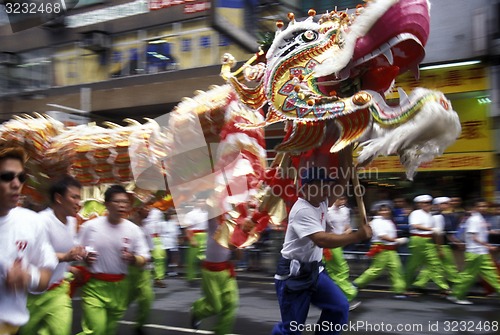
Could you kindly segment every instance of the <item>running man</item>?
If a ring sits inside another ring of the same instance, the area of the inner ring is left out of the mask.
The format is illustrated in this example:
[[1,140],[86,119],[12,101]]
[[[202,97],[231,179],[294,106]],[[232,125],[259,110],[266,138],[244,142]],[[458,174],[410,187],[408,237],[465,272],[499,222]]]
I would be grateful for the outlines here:
[[28,296],[28,308],[30,312],[30,321],[20,329],[20,335],[48,334],[53,335],[69,335],[71,332],[73,312],[71,299],[69,295],[69,283],[65,279],[66,272],[71,271],[70,262],[75,261],[81,261],[86,255],[85,249],[75,243],[76,239],[76,215],[79,209],[81,197],[80,195],[81,185],[76,179],[70,176],[65,176],[52,184],[49,191],[51,206],[40,213],[49,241],[56,253],[59,262],[50,280],[48,291],[41,294],[34,292]]
[[29,312],[26,307],[28,290],[40,292],[47,288],[53,271],[58,263],[55,253],[48,241],[39,215],[31,210],[17,207],[20,197],[22,187],[27,178],[24,166],[27,158],[23,148],[1,148],[0,153],[0,245],[2,249],[0,253],[0,334],[16,334],[19,327],[28,322]]
[[113,185],[107,189],[104,196],[106,208],[108,212],[107,216],[100,217],[86,222],[81,228],[79,237],[81,244],[91,251],[92,258],[86,257],[90,266],[91,278],[85,285],[82,292],[82,307],[83,311],[82,324],[83,331],[80,335],[88,334],[97,335],[113,335],[117,333],[118,322],[123,316],[128,306],[129,299],[130,285],[127,277],[129,265],[141,267],[150,259],[149,250],[143,233],[139,227],[130,221],[123,218],[128,216],[130,209],[130,201],[129,196],[125,188],[119,185]]

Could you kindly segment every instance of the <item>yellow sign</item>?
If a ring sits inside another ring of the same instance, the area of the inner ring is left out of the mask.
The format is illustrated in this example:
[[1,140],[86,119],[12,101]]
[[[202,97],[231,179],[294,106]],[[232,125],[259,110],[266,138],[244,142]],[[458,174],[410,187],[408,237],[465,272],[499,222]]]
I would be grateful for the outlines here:
[[[495,166],[492,152],[478,152],[476,153],[455,153],[445,154],[439,157],[437,157],[432,161],[419,166],[418,171],[443,171],[466,170],[472,170],[491,169]],[[385,157],[379,157],[363,169],[365,170],[379,173],[398,172],[403,172],[404,168],[401,164],[398,156],[389,156]]]
[[461,134],[455,143],[446,150],[447,153],[458,152],[462,152],[493,151],[493,140],[491,128],[491,120],[488,116],[488,105],[479,103],[477,97],[461,99],[455,99],[451,101],[453,107],[459,116],[462,128]]
[[[424,87],[440,91],[446,94],[487,90],[489,87],[489,82],[487,73],[484,67],[479,64],[477,65],[465,66],[446,69],[425,70],[420,72],[420,78],[416,80],[412,72],[407,72],[396,79],[396,87],[401,87],[408,93],[418,87]],[[393,99],[398,97],[397,93],[392,93],[387,99]]]

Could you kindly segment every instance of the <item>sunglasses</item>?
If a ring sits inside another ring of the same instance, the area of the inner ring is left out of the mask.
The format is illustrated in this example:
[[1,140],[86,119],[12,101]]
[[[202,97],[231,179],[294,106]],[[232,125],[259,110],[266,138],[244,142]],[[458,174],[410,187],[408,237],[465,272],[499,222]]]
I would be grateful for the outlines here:
[[0,181],[5,182],[10,182],[14,180],[16,178],[18,179],[20,183],[24,183],[27,179],[27,174],[24,172],[18,173],[18,174],[8,171],[10,172],[4,172],[0,173]]

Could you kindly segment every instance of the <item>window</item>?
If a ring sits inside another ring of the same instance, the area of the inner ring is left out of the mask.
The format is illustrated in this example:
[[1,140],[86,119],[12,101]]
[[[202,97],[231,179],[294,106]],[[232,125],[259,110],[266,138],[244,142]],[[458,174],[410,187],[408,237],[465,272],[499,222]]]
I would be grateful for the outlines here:
[[211,46],[211,40],[210,36],[201,36],[200,39],[200,48],[210,48]]
[[146,56],[147,66],[147,73],[156,73],[160,72],[173,70],[177,69],[177,62],[173,56],[171,50],[171,44],[163,39],[158,40],[150,41],[147,46]]
[[28,52],[21,54],[21,63],[18,69],[18,77],[23,90],[30,90],[45,89],[51,87],[51,62],[48,51],[45,49]]

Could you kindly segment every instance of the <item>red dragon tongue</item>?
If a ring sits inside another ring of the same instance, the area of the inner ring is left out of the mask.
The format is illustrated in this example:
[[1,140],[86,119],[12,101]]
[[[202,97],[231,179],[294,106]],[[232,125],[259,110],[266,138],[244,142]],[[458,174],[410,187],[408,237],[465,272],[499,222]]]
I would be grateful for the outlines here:
[[[391,41],[390,45],[394,59],[392,65],[398,66],[401,70],[401,73],[419,63],[424,57],[423,47],[426,43],[429,35],[430,23],[428,0],[401,0],[395,4],[377,21],[366,35],[358,39],[355,47],[353,59],[355,61],[367,56],[375,50],[384,48],[384,45]],[[393,41],[397,37],[399,41]]]

